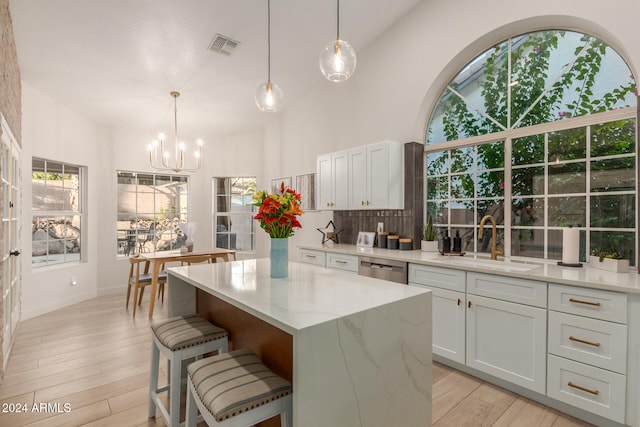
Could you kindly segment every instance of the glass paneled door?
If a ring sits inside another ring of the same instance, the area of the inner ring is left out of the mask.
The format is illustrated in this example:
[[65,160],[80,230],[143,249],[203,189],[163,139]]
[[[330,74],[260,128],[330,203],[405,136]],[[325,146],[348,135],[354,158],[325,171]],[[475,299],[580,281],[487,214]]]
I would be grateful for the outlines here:
[[0,134],[2,142],[0,152],[1,158],[0,162],[1,190],[2,197],[0,210],[2,211],[2,227],[0,231],[2,235],[2,261],[0,265],[2,282],[2,297],[0,311],[2,315],[1,319],[2,341],[0,358],[1,362],[0,367],[3,372],[6,367],[21,313],[21,265],[19,257],[20,253],[21,216],[20,185],[21,179],[20,148],[14,138],[4,118],[0,116]]

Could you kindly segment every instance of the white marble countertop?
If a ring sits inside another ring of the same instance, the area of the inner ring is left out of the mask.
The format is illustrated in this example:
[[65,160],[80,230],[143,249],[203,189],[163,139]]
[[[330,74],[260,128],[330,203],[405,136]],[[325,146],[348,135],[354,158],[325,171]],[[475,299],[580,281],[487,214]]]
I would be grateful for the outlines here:
[[310,265],[290,262],[288,279],[271,279],[269,273],[269,259],[247,260],[213,264],[203,264],[169,268],[169,274],[174,275],[198,288],[239,308],[293,335],[303,329],[408,298],[428,292],[422,289]]
[[413,263],[451,268],[548,282],[607,290],[631,293],[640,293],[640,276],[635,269],[627,273],[617,273],[589,267],[589,263],[584,263],[582,268],[557,266],[557,261],[513,261],[501,259],[492,262],[488,257],[469,254],[462,256],[443,256],[438,253],[423,252],[419,250],[394,250],[375,248],[361,248],[351,244],[318,244],[316,245],[298,245],[298,248],[353,255],[370,256]]

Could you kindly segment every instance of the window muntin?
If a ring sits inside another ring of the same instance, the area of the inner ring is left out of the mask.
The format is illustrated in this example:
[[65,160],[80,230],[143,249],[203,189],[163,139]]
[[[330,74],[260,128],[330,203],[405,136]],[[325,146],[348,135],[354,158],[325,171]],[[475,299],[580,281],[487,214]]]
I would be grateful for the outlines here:
[[252,199],[256,191],[256,177],[213,177],[213,209],[214,239],[216,247],[233,249],[243,252],[255,252],[255,222],[253,218],[255,211]]
[[125,171],[117,171],[117,213],[116,252],[118,256],[128,256],[136,253],[175,249],[183,246],[186,238],[178,225],[188,223],[189,205],[188,176],[144,173]]
[[37,158],[32,158],[32,264],[33,268],[72,262],[81,261],[82,219],[83,215],[81,201],[82,191],[81,184],[84,167]]

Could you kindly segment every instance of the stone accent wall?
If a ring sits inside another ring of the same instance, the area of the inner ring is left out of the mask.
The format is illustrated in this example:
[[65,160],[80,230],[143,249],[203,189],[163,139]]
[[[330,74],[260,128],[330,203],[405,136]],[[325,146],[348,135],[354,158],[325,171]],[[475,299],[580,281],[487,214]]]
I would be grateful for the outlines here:
[[[22,146],[21,137],[21,81],[13,30],[9,7],[9,0],[0,0],[0,112],[5,119],[19,145]],[[0,332],[0,382],[4,375],[3,365],[5,356],[2,351],[3,345],[3,334]],[[2,301],[0,298],[0,331],[4,330]],[[0,186],[0,212],[3,212],[3,194],[2,186]],[[0,239],[5,240],[5,231],[0,223]],[[2,263],[0,263],[0,289],[3,289],[2,276]]]
[[339,235],[340,243],[356,244],[358,231],[376,231],[378,221],[384,223],[384,229],[392,234],[397,234],[404,238],[413,238],[413,249],[419,249],[422,233],[424,206],[424,145],[416,142],[411,142],[404,145],[404,181],[405,187],[404,192],[405,210],[367,210],[335,211],[333,220],[337,230],[344,229]]

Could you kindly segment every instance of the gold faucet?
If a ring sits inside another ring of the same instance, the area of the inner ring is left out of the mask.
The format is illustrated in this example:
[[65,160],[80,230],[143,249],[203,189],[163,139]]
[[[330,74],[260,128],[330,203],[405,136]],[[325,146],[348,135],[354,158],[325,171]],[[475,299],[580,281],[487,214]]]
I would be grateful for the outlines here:
[[497,251],[497,234],[496,221],[494,217],[490,215],[485,215],[481,220],[479,226],[478,238],[481,239],[483,235],[483,228],[486,221],[489,220],[492,224],[492,236],[491,257],[492,260],[497,260],[497,255],[504,255],[504,251]]

